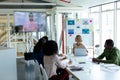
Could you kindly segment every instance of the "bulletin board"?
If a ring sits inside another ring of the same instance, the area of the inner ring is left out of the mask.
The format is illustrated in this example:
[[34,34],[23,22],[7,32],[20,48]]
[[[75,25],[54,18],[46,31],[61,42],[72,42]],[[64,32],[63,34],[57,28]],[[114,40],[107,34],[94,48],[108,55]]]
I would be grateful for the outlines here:
[[74,42],[75,44],[75,36],[77,35],[81,35],[83,42],[84,45],[89,48],[89,47],[93,46],[93,19],[89,18],[88,19],[86,18],[84,19],[68,19],[66,25],[67,23],[67,32],[66,30],[67,34],[67,46],[72,47],[73,45]]

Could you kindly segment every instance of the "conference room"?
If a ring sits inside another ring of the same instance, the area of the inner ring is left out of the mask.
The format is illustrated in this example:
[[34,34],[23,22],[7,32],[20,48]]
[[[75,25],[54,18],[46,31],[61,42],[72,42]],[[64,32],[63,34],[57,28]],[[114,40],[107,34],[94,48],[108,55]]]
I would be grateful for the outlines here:
[[[36,45],[40,38],[44,37],[42,36],[47,36],[49,40],[53,40],[57,42],[58,46],[59,54],[63,54],[67,59],[62,61],[64,65],[66,62],[71,61],[71,64],[65,69],[69,72],[70,78],[70,80],[117,80],[120,78],[119,76],[120,70],[118,65],[114,64],[98,63],[99,62],[94,63],[91,59],[96,58],[104,52],[104,48],[105,42],[108,39],[112,39],[114,42],[114,46],[118,49],[120,49],[120,40],[119,36],[120,32],[119,30],[120,22],[119,24],[120,18],[120,1],[118,0],[96,0],[98,1],[90,0],[18,0],[20,1],[12,0],[4,0],[0,1],[0,35],[0,65],[1,63],[0,72],[0,80],[9,80],[7,79],[14,80],[40,80],[39,75],[35,75],[38,73],[36,68],[35,70],[35,62],[32,60],[25,60],[25,53],[32,53],[35,45]],[[34,14],[32,16],[35,23],[31,22],[36,25],[38,30],[23,30],[23,27],[25,23],[29,21],[29,13],[30,13]],[[82,42],[87,50],[87,51],[85,55],[83,54],[86,50],[84,49],[75,49],[75,54],[73,51],[74,44],[76,43],[75,38],[79,34],[82,38]],[[9,65],[9,70],[8,68]],[[8,77],[5,76],[7,75]]]

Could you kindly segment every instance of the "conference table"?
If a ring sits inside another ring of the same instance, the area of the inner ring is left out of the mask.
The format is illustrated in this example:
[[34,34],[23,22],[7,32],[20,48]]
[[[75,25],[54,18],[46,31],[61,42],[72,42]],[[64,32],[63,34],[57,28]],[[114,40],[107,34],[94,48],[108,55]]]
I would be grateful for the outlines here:
[[[109,64],[99,63],[101,64],[93,63],[92,61],[92,57],[86,56],[73,56],[69,59],[71,59],[72,63],[71,65],[68,65],[67,70],[74,78],[74,79],[79,80],[119,80],[120,78],[120,66],[118,66],[114,64]],[[73,68],[75,69],[72,69]]]

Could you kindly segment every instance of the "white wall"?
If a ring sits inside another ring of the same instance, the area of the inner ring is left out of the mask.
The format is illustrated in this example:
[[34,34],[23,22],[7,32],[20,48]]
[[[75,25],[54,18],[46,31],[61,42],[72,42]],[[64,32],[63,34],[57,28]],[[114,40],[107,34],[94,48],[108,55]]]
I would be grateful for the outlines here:
[[[86,11],[81,9],[81,7],[57,7],[53,9],[55,10],[54,11],[56,15],[55,16],[55,22],[53,24],[55,25],[55,29],[56,33],[55,32],[56,36],[55,34],[56,38],[56,40],[58,44],[59,48],[60,47],[59,43],[61,39],[62,25],[62,13],[69,13],[67,14],[71,13],[69,14],[74,13],[74,14],[77,13],[81,16],[78,17],[83,18],[88,18],[88,12],[86,12]],[[74,19],[76,16],[77,15],[73,15]],[[66,39],[66,34],[65,37]],[[66,50],[66,45],[65,48]],[[66,42],[66,41],[65,40],[65,42]]]
[[6,48],[0,47],[0,80],[17,80],[17,73],[16,60],[16,50],[11,48]]

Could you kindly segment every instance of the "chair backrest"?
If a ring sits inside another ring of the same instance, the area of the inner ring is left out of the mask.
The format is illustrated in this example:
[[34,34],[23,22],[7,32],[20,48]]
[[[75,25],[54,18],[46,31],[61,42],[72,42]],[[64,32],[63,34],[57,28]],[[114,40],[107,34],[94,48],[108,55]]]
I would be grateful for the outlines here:
[[86,56],[87,53],[85,48],[75,48],[74,51],[74,55],[77,56]]
[[42,74],[39,64],[37,60],[35,60],[35,67],[36,71],[35,72],[37,73],[35,73],[37,77],[37,80],[43,80],[42,77],[43,77]]
[[46,72],[42,65],[43,64],[40,64],[40,68],[42,75],[42,80],[48,80],[48,77]]
[[32,52],[25,52],[24,55],[25,60],[34,60],[34,53]]
[[43,77],[41,72],[40,69],[39,62],[38,64],[37,60],[27,60],[25,63],[25,79],[28,80],[43,80],[42,77]]

